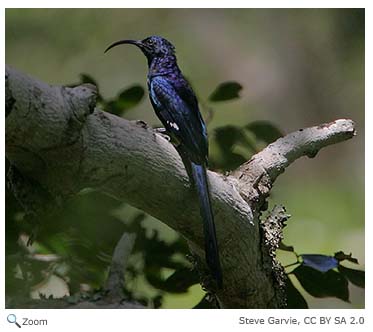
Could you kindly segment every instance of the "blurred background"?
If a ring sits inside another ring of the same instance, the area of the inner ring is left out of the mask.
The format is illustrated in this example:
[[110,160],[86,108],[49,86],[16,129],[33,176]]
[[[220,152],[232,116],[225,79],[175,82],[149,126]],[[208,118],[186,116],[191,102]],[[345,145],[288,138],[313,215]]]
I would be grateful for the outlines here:
[[[285,243],[293,246],[298,254],[311,253],[331,255],[340,250],[350,253],[359,260],[359,268],[364,270],[364,10],[352,9],[78,9],[6,9],[6,63],[45,82],[64,85],[85,81],[82,72],[96,82],[104,101],[116,98],[119,92],[134,85],[146,86],[147,61],[137,48],[131,46],[118,48],[107,54],[102,53],[108,45],[119,39],[141,39],[150,35],[160,35],[172,41],[176,48],[179,66],[190,81],[200,100],[205,118],[214,113],[208,125],[212,168],[221,171],[232,169],[240,158],[248,159],[254,151],[245,151],[233,142],[228,149],[242,156],[228,164],[219,139],[219,128],[238,128],[259,121],[269,123],[284,134],[303,128],[342,118],[351,118],[356,122],[357,136],[351,140],[325,148],[313,159],[304,158],[291,165],[275,184],[269,203],[285,205],[291,217],[285,230]],[[21,293],[36,297],[41,293],[56,296],[71,295],[83,289],[97,289],[105,279],[112,252],[123,231],[131,230],[139,234],[128,275],[127,296],[154,307],[171,308],[193,308],[205,295],[198,284],[175,292],[162,282],[176,270],[187,266],[185,244],[179,236],[160,222],[122,203],[87,189],[70,202],[62,214],[47,222],[33,246],[27,249],[24,244],[28,233],[21,209],[9,191],[6,197],[7,298],[14,299]],[[309,296],[295,280],[294,283],[312,308],[364,308],[364,289],[349,284],[350,303],[334,298],[317,298]],[[141,119],[154,126],[159,124],[146,95],[129,110],[120,114],[127,119]],[[228,81],[238,82],[242,87],[239,98],[212,103],[209,97],[219,84]],[[284,264],[294,263],[294,255],[279,250],[279,257]],[[161,252],[159,262],[143,253],[149,249]],[[264,148],[266,142],[258,136],[253,150]],[[44,255],[48,262],[26,259],[34,254]],[[98,218],[105,220],[107,226],[102,230],[103,222],[95,223]]]

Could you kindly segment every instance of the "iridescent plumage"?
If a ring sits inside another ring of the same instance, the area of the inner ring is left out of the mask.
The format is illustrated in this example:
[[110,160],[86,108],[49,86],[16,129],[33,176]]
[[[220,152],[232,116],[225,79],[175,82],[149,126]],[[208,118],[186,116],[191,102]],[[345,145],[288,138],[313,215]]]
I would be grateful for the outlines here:
[[164,38],[157,36],[152,36],[139,41],[133,40],[124,40],[116,42],[109,46],[106,51],[120,44],[133,44],[140,48],[147,58],[149,70],[147,80],[150,100],[157,115],[168,132],[177,143],[176,148],[180,155],[186,168],[191,181],[196,189],[198,196],[205,240],[206,261],[219,287],[222,287],[222,278],[213,212],[211,206],[206,169],[208,162],[208,143],[206,127],[199,110],[197,99],[190,85],[183,75],[177,64],[174,46]]

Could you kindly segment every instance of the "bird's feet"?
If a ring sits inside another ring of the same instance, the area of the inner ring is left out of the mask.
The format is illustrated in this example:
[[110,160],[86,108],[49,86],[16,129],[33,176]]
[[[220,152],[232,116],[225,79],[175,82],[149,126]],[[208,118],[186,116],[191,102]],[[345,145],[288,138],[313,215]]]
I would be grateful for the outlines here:
[[171,138],[169,133],[166,128],[159,127],[161,128],[154,128],[154,131],[158,134],[164,138],[169,142],[171,142]]

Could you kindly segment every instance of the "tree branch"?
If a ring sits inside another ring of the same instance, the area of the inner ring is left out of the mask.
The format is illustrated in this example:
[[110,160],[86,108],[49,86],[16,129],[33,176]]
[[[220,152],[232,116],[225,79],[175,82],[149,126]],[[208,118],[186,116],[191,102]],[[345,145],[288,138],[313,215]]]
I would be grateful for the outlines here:
[[354,121],[347,119],[340,119],[332,122],[309,128],[299,130],[277,140],[255,155],[247,162],[240,166],[232,175],[239,180],[238,185],[240,192],[248,202],[254,203],[260,200],[263,201],[268,195],[271,189],[272,185],[280,174],[284,172],[285,168],[302,156],[315,157],[320,149],[329,145],[344,141],[349,139],[356,135]]
[[105,290],[112,299],[121,300],[124,296],[123,292],[125,279],[125,270],[127,265],[128,259],[132,251],[135,241],[136,236],[134,234],[124,233],[115,248],[112,258],[109,274],[107,278],[105,286]]
[[[35,181],[54,198],[65,198],[75,194],[85,187],[92,187],[126,202],[152,215],[168,225],[186,238],[197,261],[204,262],[203,235],[197,200],[190,188],[188,179],[181,160],[172,145],[141,121],[128,121],[95,108],[96,88],[90,84],[72,88],[50,86],[7,67],[6,72],[6,157],[23,175]],[[269,271],[263,263],[270,254],[261,244],[263,236],[259,216],[273,182],[286,166],[301,156],[314,154],[323,147],[353,137],[353,122],[349,120],[338,120],[333,123],[296,132],[276,141],[228,176],[208,172],[224,277],[224,289],[217,291],[215,295],[223,308],[278,308],[284,305],[284,286],[275,270]],[[204,287],[214,291],[207,277],[204,281]]]

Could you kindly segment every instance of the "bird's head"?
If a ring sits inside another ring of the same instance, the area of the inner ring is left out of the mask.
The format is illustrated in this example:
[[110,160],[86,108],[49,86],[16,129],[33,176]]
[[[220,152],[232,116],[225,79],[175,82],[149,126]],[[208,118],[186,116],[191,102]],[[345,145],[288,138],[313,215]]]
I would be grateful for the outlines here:
[[158,36],[151,36],[141,40],[122,40],[115,42],[108,47],[105,51],[106,52],[112,48],[119,45],[124,44],[131,44],[139,47],[144,54],[150,61],[155,58],[163,57],[175,54],[175,49],[173,45],[169,41],[162,37]]

